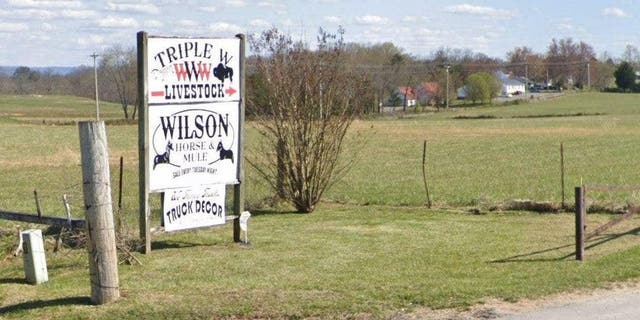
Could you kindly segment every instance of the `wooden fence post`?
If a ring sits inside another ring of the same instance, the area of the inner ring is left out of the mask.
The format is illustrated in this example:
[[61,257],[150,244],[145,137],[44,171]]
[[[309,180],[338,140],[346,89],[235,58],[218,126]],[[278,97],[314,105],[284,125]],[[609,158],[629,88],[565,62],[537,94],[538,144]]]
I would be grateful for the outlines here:
[[575,226],[576,248],[576,260],[582,261],[584,258],[584,251],[585,247],[584,240],[585,240],[584,233],[584,223],[585,215],[586,211],[584,198],[585,192],[584,187],[575,187]]
[[87,232],[91,287],[91,301],[95,304],[105,304],[116,300],[120,297],[119,289],[118,266],[113,217],[107,140],[104,122],[80,122],[79,127],[84,199]]
[[562,142],[560,145],[561,171],[561,203],[563,211],[566,207],[565,200],[565,174],[564,153],[564,147]]

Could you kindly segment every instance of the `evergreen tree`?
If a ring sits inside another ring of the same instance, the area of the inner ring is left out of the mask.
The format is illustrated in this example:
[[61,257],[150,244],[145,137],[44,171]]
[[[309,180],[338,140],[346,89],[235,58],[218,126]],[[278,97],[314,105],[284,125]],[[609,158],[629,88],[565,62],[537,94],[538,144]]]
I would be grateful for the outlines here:
[[614,74],[616,85],[621,89],[625,91],[631,91],[635,87],[636,79],[636,75],[634,69],[629,62],[623,61],[615,71]]

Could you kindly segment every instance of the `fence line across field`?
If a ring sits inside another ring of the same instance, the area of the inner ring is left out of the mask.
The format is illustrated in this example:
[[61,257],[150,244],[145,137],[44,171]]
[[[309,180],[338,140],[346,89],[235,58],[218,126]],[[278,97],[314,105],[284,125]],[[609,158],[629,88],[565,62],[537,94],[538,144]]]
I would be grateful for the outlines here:
[[66,227],[74,229],[81,229],[85,228],[86,224],[85,219],[74,219],[62,217],[42,216],[44,215],[39,216],[36,214],[25,213],[0,210],[0,219],[32,223],[49,225],[51,226]]

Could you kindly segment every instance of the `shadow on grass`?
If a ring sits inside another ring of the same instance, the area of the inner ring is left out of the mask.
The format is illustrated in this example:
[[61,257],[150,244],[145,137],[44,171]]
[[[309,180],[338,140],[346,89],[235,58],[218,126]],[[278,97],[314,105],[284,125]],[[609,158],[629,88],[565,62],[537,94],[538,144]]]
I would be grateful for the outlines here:
[[540,258],[534,257],[541,254],[553,252],[562,249],[574,246],[574,244],[568,244],[564,245],[546,249],[523,254],[516,255],[501,259],[489,261],[489,263],[498,263],[521,262],[544,262],[561,261],[566,259],[572,256],[575,256],[575,252],[565,255],[559,257],[551,258]]
[[23,311],[33,309],[40,309],[48,307],[62,306],[71,305],[91,305],[90,297],[70,297],[68,298],[63,298],[48,300],[40,300],[30,301],[4,307],[0,307],[0,315],[3,315],[15,312]]
[[0,279],[0,284],[27,284],[27,283],[26,279],[22,278],[3,278],[5,279]]
[[205,246],[205,244],[199,243],[190,243],[179,241],[175,241],[165,240],[163,241],[152,241],[151,246],[151,250],[173,249],[188,248],[192,247]]
[[601,235],[596,238],[590,241],[595,241],[595,242],[585,246],[585,250],[587,250],[601,245],[611,241],[615,240],[624,236],[635,235],[637,235],[636,236],[640,234],[640,227],[633,229],[623,233]]
[[[568,259],[576,256],[576,250],[568,254],[564,254],[559,257],[541,258],[535,257],[538,255],[548,253],[575,246],[575,243],[569,244],[551,248],[518,255],[511,256],[506,258],[489,261],[489,263],[499,263],[522,262],[547,262],[568,260]],[[640,227],[621,233],[615,233],[598,236],[597,238],[592,239],[590,243],[589,242],[585,243],[585,251],[605,244],[625,236],[634,235],[640,235]]]
[[304,213],[295,212],[295,211],[286,210],[264,209],[256,209],[250,211],[252,216],[267,215],[304,215]]

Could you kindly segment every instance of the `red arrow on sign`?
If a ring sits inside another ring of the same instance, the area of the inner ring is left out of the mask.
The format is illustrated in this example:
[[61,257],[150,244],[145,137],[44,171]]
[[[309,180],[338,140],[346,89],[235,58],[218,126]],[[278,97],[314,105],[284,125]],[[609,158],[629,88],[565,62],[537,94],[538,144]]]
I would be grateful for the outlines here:
[[229,88],[225,90],[225,93],[230,96],[236,93],[238,91],[234,89],[235,88],[230,87]]

